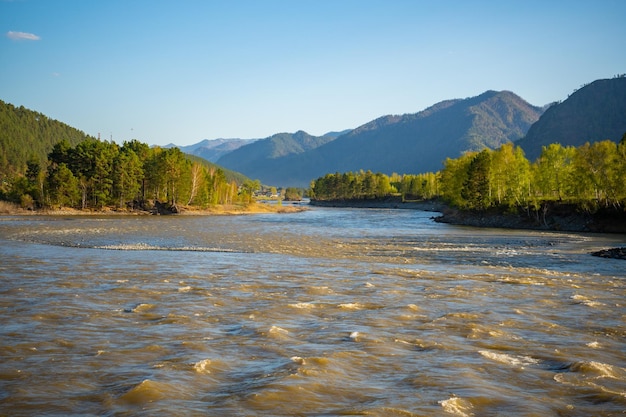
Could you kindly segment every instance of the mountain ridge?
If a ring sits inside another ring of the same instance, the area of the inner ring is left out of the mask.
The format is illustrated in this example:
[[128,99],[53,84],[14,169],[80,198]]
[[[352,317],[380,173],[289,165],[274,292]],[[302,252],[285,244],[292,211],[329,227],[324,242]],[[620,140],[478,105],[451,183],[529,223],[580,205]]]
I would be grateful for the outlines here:
[[527,157],[532,160],[540,155],[542,147],[552,143],[559,143],[564,146],[579,146],[587,142],[594,142],[608,139],[613,141],[618,142],[626,132],[626,76],[622,75],[609,79],[600,79],[585,85],[573,93],[564,101],[554,103],[548,107],[536,123],[531,126],[524,138],[515,143],[525,151]]
[[[490,90],[477,96],[464,99],[443,100],[417,113],[382,116],[364,124],[343,135],[304,152],[295,152],[272,158],[262,158],[257,155],[257,162],[263,160],[261,165],[239,157],[248,147],[243,147],[217,160],[220,164],[267,183],[306,187],[312,179],[330,172],[369,170],[390,174],[394,172],[405,173],[416,173],[440,170],[446,157],[458,157],[462,152],[481,149],[486,146],[492,148],[519,139],[540,116],[542,108],[531,105],[510,91],[496,91]],[[230,165],[234,160],[240,160],[237,165]]]
[[172,143],[165,146],[163,148],[177,147],[183,152],[201,157],[211,162],[217,162],[218,159],[224,155],[244,146],[259,140],[260,139],[245,139],[233,138],[229,139],[221,138],[216,139],[205,139],[195,144],[183,146],[179,146]]
[[[197,156],[271,185],[307,187],[312,180],[327,173],[366,170],[385,173],[419,173],[440,170],[445,158],[455,158],[468,151],[479,151],[486,147],[494,149],[508,142],[513,142],[524,150],[529,159],[537,158],[542,146],[557,142],[565,146],[579,146],[584,143],[608,139],[618,142],[626,133],[626,75],[620,75],[610,79],[596,80],[578,89],[565,100],[542,107],[533,106],[511,91],[488,90],[474,97],[451,99],[436,103],[417,113],[381,116],[355,128],[313,136],[301,130],[291,133],[278,133],[263,139],[206,139],[189,146],[168,145],[164,147],[178,146],[183,152]],[[91,136],[37,112],[0,101],[5,125],[0,142],[0,162],[6,175],[23,174],[28,156],[44,157],[54,143],[66,137],[73,144]]]
[[280,182],[269,182],[265,180],[267,178],[265,172],[275,166],[275,162],[293,155],[305,153],[337,138],[334,136],[315,136],[311,135],[306,132],[300,130],[294,133],[278,133],[240,148],[221,157],[217,162],[221,165],[237,171],[240,168],[244,168],[247,172],[247,176],[251,178],[259,179],[266,184],[276,184]]

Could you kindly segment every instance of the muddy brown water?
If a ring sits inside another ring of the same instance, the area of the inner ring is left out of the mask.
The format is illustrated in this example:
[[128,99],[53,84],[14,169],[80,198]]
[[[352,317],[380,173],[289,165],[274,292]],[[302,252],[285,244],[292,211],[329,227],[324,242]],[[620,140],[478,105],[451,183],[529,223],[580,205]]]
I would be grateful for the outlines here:
[[626,261],[590,257],[590,252],[626,244],[626,236],[478,229],[433,223],[431,213],[410,210],[316,209],[287,215],[217,216],[82,217],[0,216],[0,416],[43,416],[275,416],[600,416],[623,415],[626,409]]

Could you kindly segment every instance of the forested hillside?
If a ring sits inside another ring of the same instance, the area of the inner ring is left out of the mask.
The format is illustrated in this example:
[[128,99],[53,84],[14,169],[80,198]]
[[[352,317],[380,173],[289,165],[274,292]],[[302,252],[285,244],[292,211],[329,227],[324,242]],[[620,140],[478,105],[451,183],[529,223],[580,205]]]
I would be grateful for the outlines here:
[[[489,91],[476,97],[441,102],[419,113],[381,117],[327,143],[302,153],[294,153],[256,165],[254,171],[247,171],[246,164],[250,162],[244,158],[238,162],[237,169],[265,183],[306,187],[312,179],[326,173],[365,170],[377,171],[387,174],[395,172],[416,173],[440,170],[446,157],[456,157],[467,151],[480,150],[485,147],[496,148],[505,143],[520,139],[538,118],[542,110],[529,104],[511,92]],[[225,166],[235,167],[226,163],[225,159],[253,145],[249,145],[221,159]]]
[[252,193],[259,185],[243,175],[220,167],[199,157],[185,154],[177,148],[161,149],[133,140],[122,145],[93,138],[76,129],[31,110],[0,102],[0,199],[18,203],[26,208],[49,207],[70,207],[82,209],[97,209],[107,206],[116,206],[120,208],[149,208],[155,199],[172,207],[180,204],[204,207],[214,204],[246,203],[250,201]]
[[539,156],[543,147],[553,143],[558,143],[564,146],[580,146],[587,142],[595,142],[605,140],[620,141],[626,130],[626,74],[610,79],[598,80],[584,86],[573,93],[563,102],[552,105],[528,131],[525,137],[519,140],[516,144],[524,150],[528,158],[533,160]]
[[0,100],[0,193],[7,183],[17,176],[22,175],[26,172],[28,161],[43,162],[54,145],[64,138],[70,145],[74,146],[90,137],[83,132],[59,121],[50,118],[40,113],[27,109],[22,106],[18,107]]

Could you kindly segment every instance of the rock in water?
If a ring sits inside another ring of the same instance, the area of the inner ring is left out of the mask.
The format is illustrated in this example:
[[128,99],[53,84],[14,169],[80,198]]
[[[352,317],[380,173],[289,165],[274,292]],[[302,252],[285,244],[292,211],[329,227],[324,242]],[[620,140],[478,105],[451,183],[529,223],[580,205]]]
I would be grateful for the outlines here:
[[595,252],[592,253],[593,256],[596,256],[605,258],[622,259],[626,260],[626,247],[621,247],[619,248],[614,248],[602,250]]

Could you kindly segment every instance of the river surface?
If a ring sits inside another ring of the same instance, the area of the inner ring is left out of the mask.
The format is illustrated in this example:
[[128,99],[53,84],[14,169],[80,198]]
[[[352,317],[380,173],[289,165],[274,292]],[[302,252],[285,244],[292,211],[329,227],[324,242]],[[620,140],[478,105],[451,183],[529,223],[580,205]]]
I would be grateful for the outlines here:
[[430,213],[411,210],[341,209],[314,208],[302,213],[235,216],[0,216],[0,416],[593,416],[614,416],[626,414],[626,262],[589,256],[590,251],[626,245],[626,236],[479,229],[434,223]]

